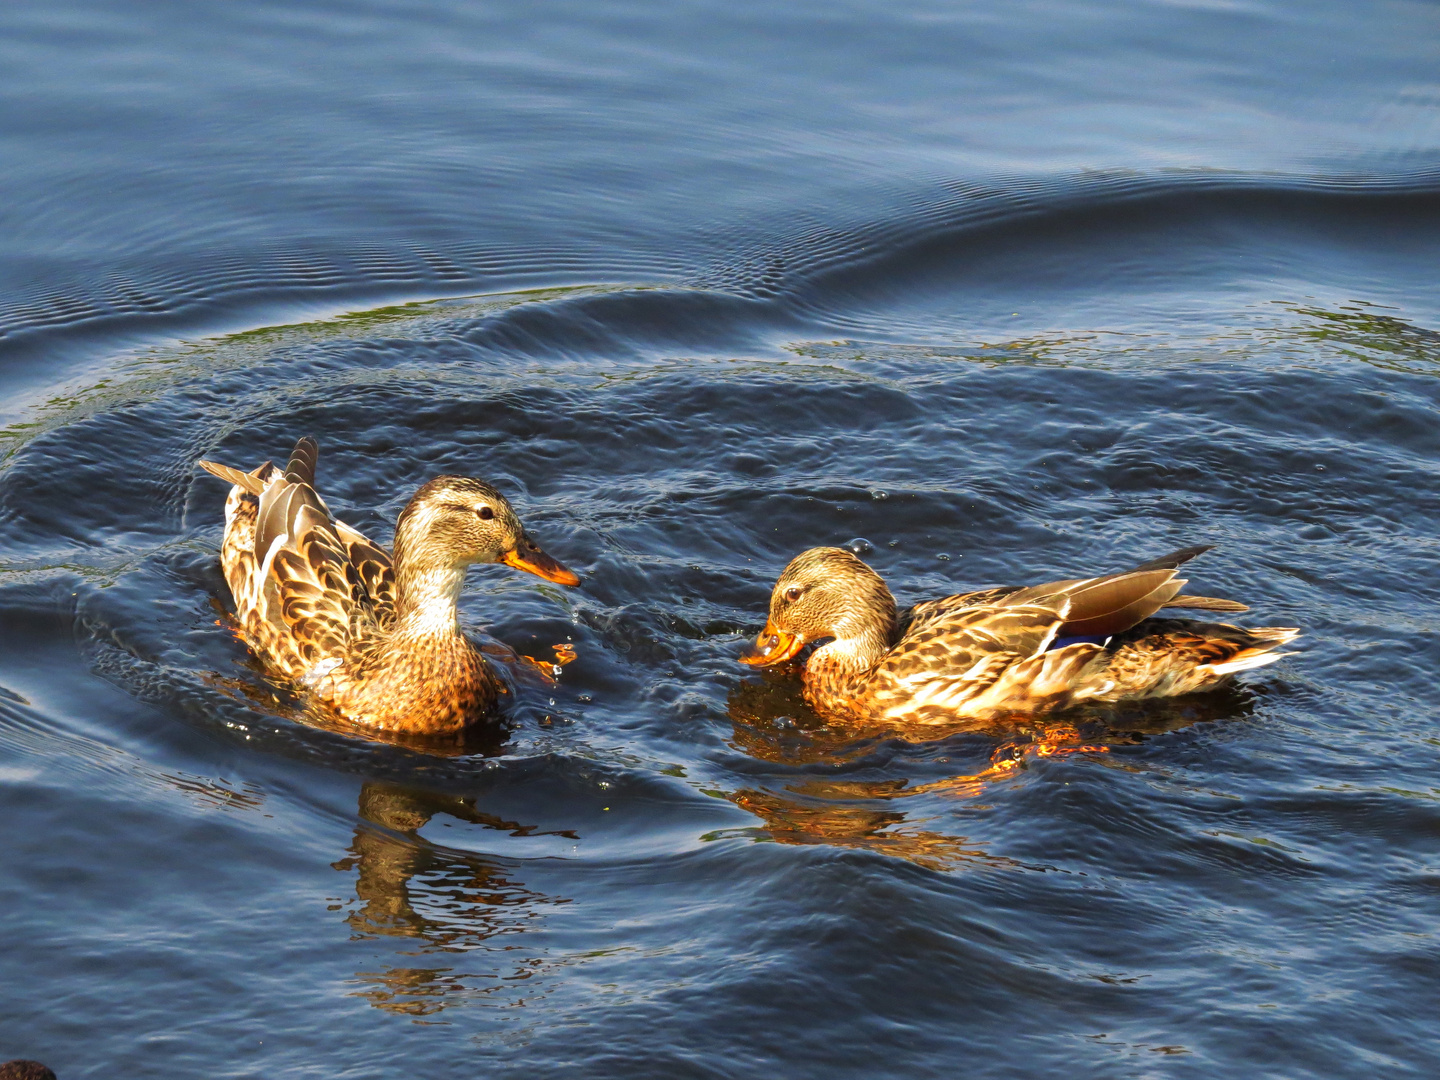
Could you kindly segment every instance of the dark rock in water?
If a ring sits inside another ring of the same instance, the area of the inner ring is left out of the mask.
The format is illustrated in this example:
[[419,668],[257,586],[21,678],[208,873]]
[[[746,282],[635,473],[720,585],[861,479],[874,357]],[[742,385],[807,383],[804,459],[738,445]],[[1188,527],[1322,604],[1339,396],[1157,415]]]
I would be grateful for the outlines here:
[[0,1064],[0,1080],[57,1080],[55,1072],[37,1061],[18,1059]]

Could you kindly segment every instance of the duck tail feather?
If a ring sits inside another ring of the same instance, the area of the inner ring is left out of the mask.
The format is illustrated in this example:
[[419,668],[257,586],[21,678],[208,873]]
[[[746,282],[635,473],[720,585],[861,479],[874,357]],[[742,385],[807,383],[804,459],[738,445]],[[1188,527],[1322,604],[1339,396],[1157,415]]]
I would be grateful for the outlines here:
[[200,459],[197,464],[211,474],[258,497],[264,490],[265,484],[261,478],[272,465],[268,460],[257,469],[250,473],[214,462]]
[[1176,569],[1197,556],[1213,549],[1216,545],[1195,545],[1172,552],[1135,567],[1126,573],[1134,573],[1146,571],[1166,569]]
[[316,469],[318,461],[318,444],[314,438],[305,435],[297,441],[288,462],[286,470],[286,478],[292,482],[314,486]]
[[1263,643],[1266,647],[1273,648],[1286,644],[1298,637],[1301,632],[1299,628],[1283,627],[1270,627],[1250,628],[1246,627],[1245,632],[1258,644]]
[[1229,613],[1242,613],[1250,610],[1249,606],[1238,602],[1225,599],[1183,594],[1174,597],[1162,606],[1166,608],[1179,608]]
[[1268,649],[1246,650],[1236,654],[1231,660],[1218,664],[1207,665],[1206,669],[1218,675],[1226,675],[1257,668],[1265,666],[1287,656],[1294,655],[1294,652],[1276,652]]
[[1218,675],[1227,675],[1264,666],[1293,653],[1276,651],[1296,638],[1300,632],[1299,628],[1277,627],[1262,627],[1258,628],[1242,628],[1245,638],[1244,647],[1220,662],[1203,665],[1203,669]]

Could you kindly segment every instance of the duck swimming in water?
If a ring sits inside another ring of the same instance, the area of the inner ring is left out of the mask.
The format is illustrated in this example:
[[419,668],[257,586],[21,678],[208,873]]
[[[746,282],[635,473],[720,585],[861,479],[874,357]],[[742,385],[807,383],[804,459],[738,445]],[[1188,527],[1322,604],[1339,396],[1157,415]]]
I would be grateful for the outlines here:
[[502,563],[569,587],[580,578],[542,551],[528,535],[507,500],[492,486],[465,476],[440,476],[422,485],[402,511],[395,530],[394,556],[333,516],[313,486],[319,447],[313,439],[301,438],[283,472],[268,461],[249,473],[204,460],[199,466],[231,483],[220,561],[234,600],[241,636],[266,667],[306,689],[315,700],[357,725],[386,731],[422,735],[450,734],[492,714],[505,684],[458,626],[457,601],[471,563]]
[[1186,548],[1124,572],[1024,587],[1002,587],[929,601],[900,612],[880,575],[845,548],[812,548],[790,561],[772,591],[768,621],[754,648],[741,658],[748,664],[771,667],[796,657],[807,644],[819,644],[804,662],[803,683],[806,700],[828,720],[922,725],[1048,712],[1084,703],[1111,703],[1215,689],[1235,673],[1266,665],[1288,654],[1276,651],[1300,633],[1295,628],[1248,628],[1192,620],[1153,618],[1163,607],[1239,613],[1249,608],[1233,601],[1181,594],[1177,568],[1210,547]]

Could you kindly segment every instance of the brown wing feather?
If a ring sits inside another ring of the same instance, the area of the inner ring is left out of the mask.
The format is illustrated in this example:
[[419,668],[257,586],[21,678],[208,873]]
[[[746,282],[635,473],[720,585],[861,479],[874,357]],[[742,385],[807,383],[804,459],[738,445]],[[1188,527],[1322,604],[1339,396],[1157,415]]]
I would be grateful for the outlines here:
[[[902,622],[902,630],[959,609],[999,603],[1014,605],[1049,602],[1051,597],[1064,596],[1071,602],[1066,624],[1059,633],[1063,636],[1107,636],[1123,632],[1166,606],[1182,606],[1175,601],[1184,580],[1176,578],[1175,569],[1213,547],[1209,545],[1195,545],[1161,556],[1130,570],[1089,578],[1054,581],[1027,587],[1001,587],[917,604]],[[1219,611],[1239,611],[1248,609],[1229,601],[1189,597],[1183,606]]]
[[1064,597],[1069,603],[1066,625],[1060,631],[1062,636],[1098,635],[1105,636],[1125,630],[1152,614],[1177,594],[1184,581],[1176,578],[1174,569],[1159,569],[1093,578],[1051,582],[1014,590],[1000,602],[1006,605],[1056,602],[1053,598]]
[[966,712],[976,715],[998,712],[1029,712],[1067,706],[1092,695],[1088,677],[1095,666],[1103,663],[1107,653],[1101,646],[1087,643],[1076,644],[1018,659],[1005,668],[998,678],[982,693],[967,703]]
[[316,450],[313,440],[301,439],[286,474],[272,474],[258,497],[251,549],[255,566],[251,572],[253,603],[257,616],[275,627],[274,640],[266,643],[276,660],[291,669],[300,664],[299,674],[319,660],[341,655],[367,619],[357,618],[356,573],[351,567],[347,546],[341,541],[327,508],[309,483],[292,479],[313,469]]
[[1006,682],[1010,668],[1027,658],[1043,654],[1065,617],[1066,599],[1057,597],[1054,604],[1011,605],[1003,593],[997,602],[983,606],[955,609],[932,617],[901,641],[877,670],[877,704],[882,711],[895,711],[911,719],[930,717],[937,721],[957,715],[973,715],[976,703],[988,700],[994,687]]
[[1152,570],[1083,584],[1067,594],[1071,601],[1070,614],[1061,633],[1067,636],[1109,636],[1126,630],[1153,614],[1178,593],[1185,582],[1174,577],[1175,570]]
[[902,639],[881,664],[881,669],[895,679],[907,683],[932,681],[957,682],[982,677],[986,658],[998,655],[1007,657],[1028,656],[1042,650],[1054,636],[1064,616],[1053,607],[1037,605],[1013,606],[1006,605],[963,609],[929,621]]
[[248,640],[273,666],[296,678],[306,678],[321,659],[363,656],[393,617],[395,602],[394,566],[390,555],[355,530],[333,519],[312,484],[319,449],[314,439],[299,439],[283,474],[268,461],[250,473],[205,460],[200,466],[233,485],[227,504],[227,527],[220,558],[236,604],[236,616]]
[[1019,587],[1004,586],[953,595],[919,603],[901,613],[899,617],[900,636],[904,637],[912,627],[917,628],[934,620],[962,610],[991,605],[1018,591]]
[[345,547],[354,576],[353,586],[358,590],[356,600],[363,604],[367,604],[382,623],[393,618],[396,600],[395,574],[392,557],[386,551],[346,524],[337,520],[333,522],[338,536]]
[[357,628],[356,603],[349,572],[350,558],[327,513],[307,500],[308,485],[294,484],[288,496],[276,503],[272,513],[288,512],[288,538],[277,550],[270,572],[278,590],[279,611],[305,657],[312,662],[342,654]]
[[347,560],[342,547],[331,531],[323,525],[306,522],[297,545],[284,547],[277,554],[271,570],[279,592],[281,614],[306,660],[313,662],[342,654],[351,637],[352,627],[351,595],[345,569]]

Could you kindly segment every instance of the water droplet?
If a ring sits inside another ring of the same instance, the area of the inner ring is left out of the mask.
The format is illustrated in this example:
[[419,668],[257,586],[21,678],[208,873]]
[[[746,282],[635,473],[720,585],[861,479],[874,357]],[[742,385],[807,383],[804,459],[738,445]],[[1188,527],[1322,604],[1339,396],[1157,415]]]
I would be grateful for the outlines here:
[[888,493],[880,489],[871,489],[869,493],[872,499],[879,501],[884,500],[888,498]]
[[842,545],[843,548],[858,556],[862,556],[871,553],[875,550],[873,545],[868,540],[858,537],[848,541]]
[[1322,472],[1326,471],[1326,467],[1321,464],[1314,465],[1317,472]]
[[581,703],[590,703],[594,700],[591,694],[583,694],[578,696],[578,701]]
[[944,553],[937,554],[937,559],[941,561],[950,561],[951,555]]
[[896,548],[901,545],[899,539],[893,539],[888,542],[888,547],[892,548]]

